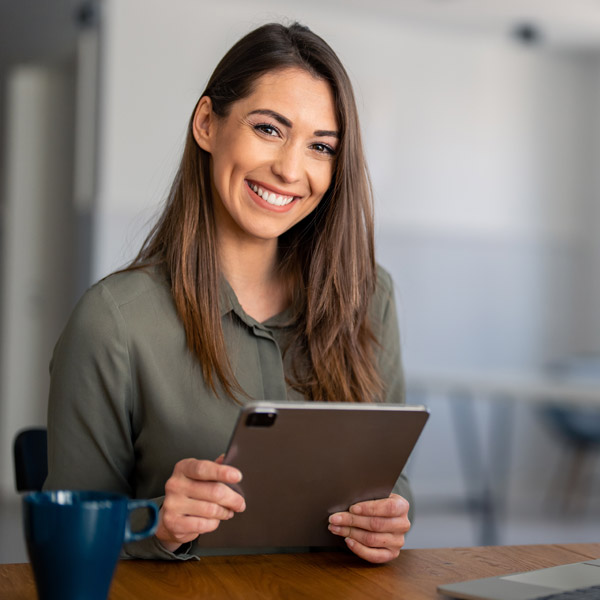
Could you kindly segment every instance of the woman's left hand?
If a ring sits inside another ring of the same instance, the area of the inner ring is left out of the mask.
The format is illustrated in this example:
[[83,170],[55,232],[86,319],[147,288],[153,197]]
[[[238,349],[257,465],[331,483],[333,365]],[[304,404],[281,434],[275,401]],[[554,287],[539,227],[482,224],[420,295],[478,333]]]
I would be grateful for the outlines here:
[[408,518],[409,502],[397,494],[391,494],[389,498],[357,503],[351,506],[348,511],[332,514],[329,519],[329,530],[333,533],[344,537],[347,545],[356,555],[372,563],[384,563],[397,557],[405,541],[405,534],[410,530],[410,522]]

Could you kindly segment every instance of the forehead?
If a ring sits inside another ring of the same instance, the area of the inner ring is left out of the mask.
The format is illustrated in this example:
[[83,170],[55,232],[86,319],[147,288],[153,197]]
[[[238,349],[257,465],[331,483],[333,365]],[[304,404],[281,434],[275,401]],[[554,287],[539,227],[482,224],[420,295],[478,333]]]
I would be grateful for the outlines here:
[[259,108],[271,109],[294,121],[307,121],[316,129],[323,129],[336,130],[338,126],[333,91],[330,84],[325,80],[299,68],[291,68],[268,72],[259,77],[255,83],[250,94],[236,103],[239,109],[250,111]]

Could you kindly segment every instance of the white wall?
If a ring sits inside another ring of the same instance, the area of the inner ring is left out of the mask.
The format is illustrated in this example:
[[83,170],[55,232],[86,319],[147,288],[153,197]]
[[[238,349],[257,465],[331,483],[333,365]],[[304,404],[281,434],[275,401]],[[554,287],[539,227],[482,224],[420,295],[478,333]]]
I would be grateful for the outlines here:
[[[582,58],[550,52],[538,52],[499,41],[437,34],[434,39],[417,39],[396,54],[398,83],[381,110],[373,95],[365,123],[380,218],[378,241],[381,261],[394,273],[400,295],[408,365],[421,368],[534,368],[552,357],[584,349],[578,336],[586,327],[578,322],[576,276],[591,184],[589,119],[594,115],[590,77],[594,67]],[[387,81],[379,82],[378,96],[383,98]],[[419,53],[419,43],[429,50]],[[374,75],[369,87],[377,86]]]

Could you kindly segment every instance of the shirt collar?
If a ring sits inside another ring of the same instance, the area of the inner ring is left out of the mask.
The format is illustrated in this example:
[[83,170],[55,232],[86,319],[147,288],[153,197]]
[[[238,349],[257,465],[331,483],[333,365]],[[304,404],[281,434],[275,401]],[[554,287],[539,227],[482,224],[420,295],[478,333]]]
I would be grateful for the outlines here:
[[220,281],[219,300],[219,304],[221,316],[222,317],[233,311],[237,313],[242,310],[236,295],[230,285],[225,278],[221,277]]
[[233,311],[244,323],[251,327],[258,327],[262,329],[273,328],[282,328],[292,326],[295,322],[292,310],[290,306],[280,313],[271,317],[262,323],[258,322],[244,311],[233,289],[226,279],[223,276],[221,279],[219,301],[220,311],[222,318]]

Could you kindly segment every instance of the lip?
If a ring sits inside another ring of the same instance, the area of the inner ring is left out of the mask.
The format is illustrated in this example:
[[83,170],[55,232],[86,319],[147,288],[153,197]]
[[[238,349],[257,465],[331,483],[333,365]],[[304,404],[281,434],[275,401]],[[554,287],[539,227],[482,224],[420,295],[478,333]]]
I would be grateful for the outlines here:
[[[272,212],[283,213],[290,211],[294,206],[300,197],[271,186],[266,185],[256,180],[245,179],[245,185],[252,200],[259,206]],[[269,203],[259,196],[254,191],[250,186],[250,184],[254,184],[278,195],[289,196],[293,195],[294,199],[284,206],[278,206]]]
[[255,184],[260,187],[281,196],[288,196],[288,197],[292,196],[295,200],[301,197],[300,195],[294,193],[289,190],[284,190],[265,183],[257,180],[248,179],[244,180],[248,183]]

